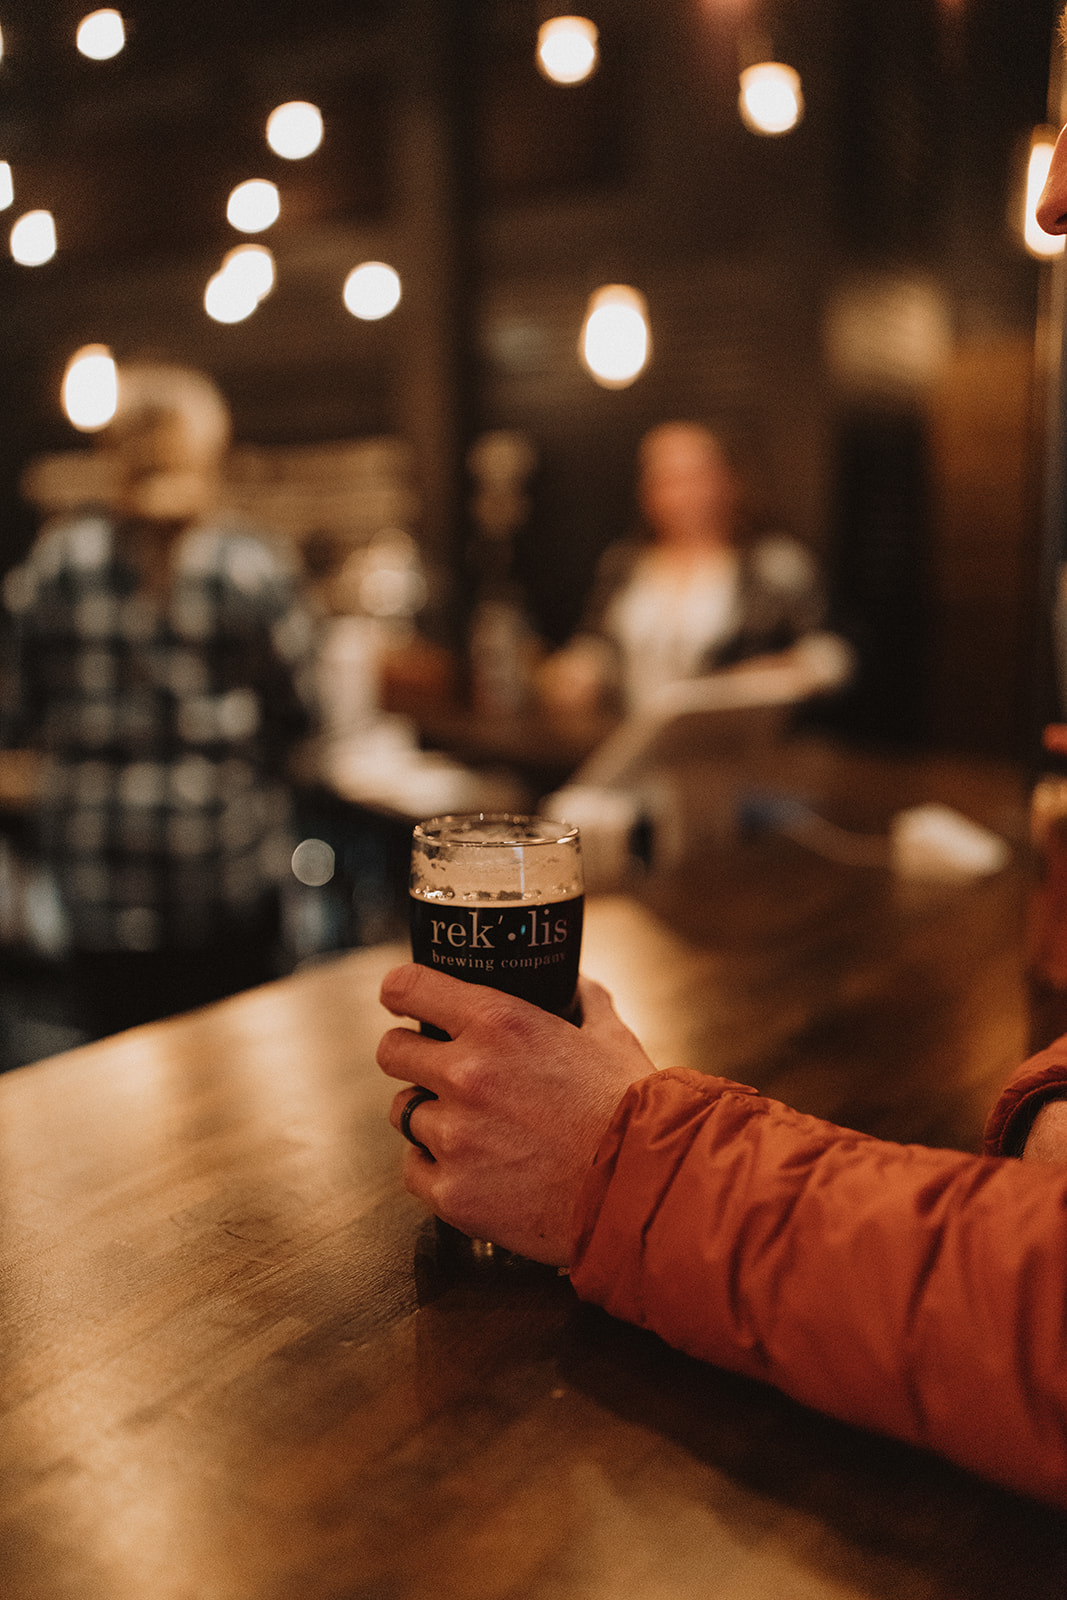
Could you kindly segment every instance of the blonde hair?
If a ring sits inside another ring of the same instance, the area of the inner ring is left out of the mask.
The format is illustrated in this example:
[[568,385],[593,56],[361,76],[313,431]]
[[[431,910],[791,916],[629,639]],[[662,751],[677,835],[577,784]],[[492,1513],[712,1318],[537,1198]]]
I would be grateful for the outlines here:
[[200,371],[175,364],[136,361],[118,366],[118,403],[115,415],[107,430],[108,442],[123,439],[149,419],[163,415],[180,415],[187,424],[193,444],[205,456],[221,456],[229,446],[232,433],[231,413],[222,393],[208,376]]

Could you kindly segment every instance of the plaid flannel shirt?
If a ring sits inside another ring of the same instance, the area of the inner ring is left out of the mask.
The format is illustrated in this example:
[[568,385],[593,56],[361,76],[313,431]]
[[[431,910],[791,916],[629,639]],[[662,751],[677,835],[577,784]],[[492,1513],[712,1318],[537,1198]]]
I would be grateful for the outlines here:
[[51,868],[65,914],[67,940],[74,948],[143,950],[198,947],[253,919],[286,871],[291,847],[286,761],[290,748],[312,725],[314,628],[290,573],[264,540],[221,523],[186,532],[177,550],[170,598],[159,602],[139,588],[137,574],[118,554],[112,521],[89,513],[46,532],[3,584],[13,645],[4,742],[35,745],[47,755],[45,788],[37,820],[42,856]]

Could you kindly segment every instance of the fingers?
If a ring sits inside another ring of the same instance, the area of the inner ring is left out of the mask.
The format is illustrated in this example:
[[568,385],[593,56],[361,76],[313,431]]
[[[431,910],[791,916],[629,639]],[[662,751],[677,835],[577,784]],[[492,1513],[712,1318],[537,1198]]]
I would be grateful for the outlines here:
[[595,980],[583,976],[579,977],[579,996],[583,1021],[593,1026],[610,1019],[617,1019],[617,1014],[611,994],[605,987]]
[[[501,1004],[518,1007],[543,1023],[547,1015],[514,996],[505,996],[491,988],[472,984],[412,963],[392,969],[383,980],[380,993],[382,1005],[395,1015],[433,1024],[443,1030],[454,1040],[481,1020],[499,1026]],[[445,1064],[433,1041],[409,1029],[393,1029],[384,1035],[377,1054],[380,1067],[390,1076],[426,1083],[428,1087],[439,1088],[439,1082],[430,1082],[425,1074],[439,1075]],[[594,1027],[608,1025],[628,1032],[617,1014],[610,991],[594,980],[581,976],[578,987],[584,1026]]]
[[[413,1089],[399,1091],[392,1101],[389,1114],[389,1122],[405,1138],[422,1160],[432,1162],[436,1161],[430,1143],[432,1137],[428,1108],[436,1104],[436,1097],[428,1093],[422,1085]],[[418,1127],[414,1125],[417,1115]]]
[[477,986],[417,964],[410,963],[390,970],[383,980],[380,993],[381,1004],[393,1014],[436,1025],[454,1038],[466,1026],[473,1011],[477,1011],[478,1001]]
[[486,984],[465,981],[414,963],[391,970],[383,980],[380,995],[382,1005],[396,1015],[431,1024],[445,1032],[450,1040],[458,1040],[462,1034],[487,1036],[506,1024],[519,1028],[540,1027],[546,1020],[556,1024],[559,1020],[532,1003]]
[[441,1042],[421,1035],[409,1028],[395,1028],[386,1032],[378,1043],[377,1062],[384,1075],[409,1083],[419,1084],[439,1094],[443,1084],[444,1065],[440,1059]]
[[[380,992],[381,1004],[394,1015],[435,1024],[454,1037],[495,997],[499,1000],[499,992],[487,986],[471,984],[424,966],[409,963],[390,970],[383,979]],[[590,1009],[600,1018],[615,1015],[614,1005],[609,991],[596,981],[583,976],[579,980],[579,989],[583,1004],[583,1014]]]

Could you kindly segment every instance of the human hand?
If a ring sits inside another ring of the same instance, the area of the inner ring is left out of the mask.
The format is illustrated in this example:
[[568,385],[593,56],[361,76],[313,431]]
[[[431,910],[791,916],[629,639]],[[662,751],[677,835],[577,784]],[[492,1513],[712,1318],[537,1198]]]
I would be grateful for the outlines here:
[[[534,1260],[562,1266],[568,1262],[571,1220],[578,1191],[626,1087],[656,1070],[632,1032],[619,1020],[607,989],[585,978],[578,984],[584,1022],[580,1028],[515,997],[414,964],[393,969],[382,982],[381,1003],[395,1015],[435,1024],[452,1037],[443,1043],[406,1028],[390,1029],[380,1041],[377,1059],[384,1074],[430,1089],[439,1098],[419,1104],[412,1118],[412,1133],[432,1152],[433,1160],[410,1144],[403,1155],[406,1187],[446,1223]],[[396,1129],[413,1091],[405,1087],[394,1097],[389,1118]]]
[[1047,1100],[1036,1114],[1022,1152],[1024,1159],[1055,1163],[1067,1163],[1067,1099]]

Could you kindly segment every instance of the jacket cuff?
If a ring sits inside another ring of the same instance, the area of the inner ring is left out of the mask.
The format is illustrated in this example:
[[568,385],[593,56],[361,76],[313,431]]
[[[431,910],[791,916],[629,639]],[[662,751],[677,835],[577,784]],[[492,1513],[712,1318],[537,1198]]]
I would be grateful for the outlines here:
[[994,1156],[1020,1156],[1037,1113],[1048,1100],[1067,1098],[1067,1035],[1023,1064],[1010,1079],[989,1114],[984,1135],[984,1152]]

